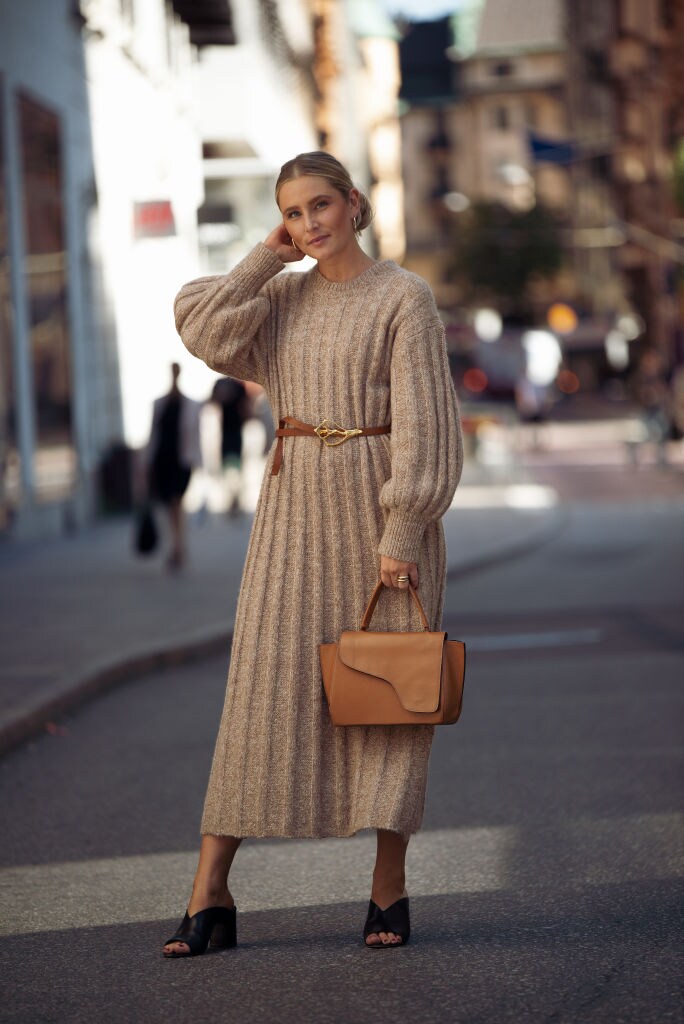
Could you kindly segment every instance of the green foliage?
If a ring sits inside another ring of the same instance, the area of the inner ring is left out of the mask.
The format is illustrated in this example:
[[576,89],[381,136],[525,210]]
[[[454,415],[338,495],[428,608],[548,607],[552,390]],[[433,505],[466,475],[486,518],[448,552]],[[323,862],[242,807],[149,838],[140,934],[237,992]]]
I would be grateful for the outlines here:
[[551,211],[539,204],[526,211],[511,210],[501,204],[480,202],[474,205],[465,217],[459,221],[460,229],[455,241],[454,257],[451,269],[468,293],[469,300],[487,298],[497,300],[511,311],[527,308],[526,290],[532,278],[539,276],[552,277],[562,266],[562,250],[556,218]]

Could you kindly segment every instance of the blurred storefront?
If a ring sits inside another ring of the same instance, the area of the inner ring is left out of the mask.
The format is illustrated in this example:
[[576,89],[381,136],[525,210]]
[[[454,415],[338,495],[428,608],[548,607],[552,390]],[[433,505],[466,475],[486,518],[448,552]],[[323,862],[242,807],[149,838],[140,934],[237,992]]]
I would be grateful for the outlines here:
[[4,0],[0,5],[0,362],[0,530],[28,534],[68,529],[87,519],[93,498],[92,480],[100,446],[121,428],[116,349],[101,331],[94,309],[90,230],[96,195],[82,35],[83,19],[73,3],[42,0],[24,6]]

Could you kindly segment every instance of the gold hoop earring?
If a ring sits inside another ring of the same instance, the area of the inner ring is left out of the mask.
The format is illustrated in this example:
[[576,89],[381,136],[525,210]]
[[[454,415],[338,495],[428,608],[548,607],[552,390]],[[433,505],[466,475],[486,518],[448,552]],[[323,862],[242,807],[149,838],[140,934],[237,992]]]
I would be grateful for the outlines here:
[[299,252],[300,251],[294,239],[295,238],[291,238],[291,243],[294,249]]
[[353,228],[354,232],[357,232],[357,216],[355,215],[352,219]]

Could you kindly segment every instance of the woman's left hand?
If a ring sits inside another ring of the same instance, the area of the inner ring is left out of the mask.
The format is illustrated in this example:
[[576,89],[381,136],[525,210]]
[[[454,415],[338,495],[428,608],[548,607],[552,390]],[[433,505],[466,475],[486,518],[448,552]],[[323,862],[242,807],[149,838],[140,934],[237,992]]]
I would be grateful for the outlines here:
[[397,576],[409,576],[411,585],[415,588],[419,586],[418,568],[416,562],[406,562],[397,560],[381,554],[381,562],[380,569],[382,581],[385,586],[400,589],[407,589],[409,584],[405,581],[397,582]]

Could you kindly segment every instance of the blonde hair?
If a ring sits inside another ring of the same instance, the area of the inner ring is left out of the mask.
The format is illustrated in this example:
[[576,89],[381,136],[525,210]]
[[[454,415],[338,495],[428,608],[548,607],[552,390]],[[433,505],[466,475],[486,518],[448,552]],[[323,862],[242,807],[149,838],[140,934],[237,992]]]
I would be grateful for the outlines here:
[[[323,151],[315,151],[300,154],[285,163],[281,168],[275,187],[275,197],[278,204],[280,190],[285,183],[300,177],[309,175],[323,178],[347,199],[351,191],[355,186],[348,171],[343,164],[330,154]],[[356,220],[355,231],[357,235],[370,224],[373,218],[373,209],[366,195],[359,190],[359,214]]]

